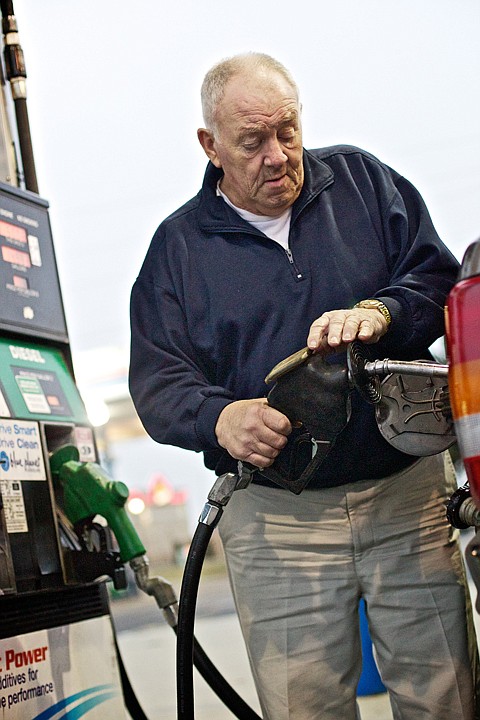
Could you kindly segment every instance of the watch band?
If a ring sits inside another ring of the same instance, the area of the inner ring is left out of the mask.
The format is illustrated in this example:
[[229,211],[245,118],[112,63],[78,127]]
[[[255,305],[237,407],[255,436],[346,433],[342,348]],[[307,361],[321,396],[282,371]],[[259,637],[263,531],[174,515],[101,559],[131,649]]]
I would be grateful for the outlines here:
[[354,305],[355,308],[376,309],[380,311],[384,317],[387,323],[387,327],[391,324],[392,318],[390,312],[385,304],[379,300],[373,298],[360,301]]

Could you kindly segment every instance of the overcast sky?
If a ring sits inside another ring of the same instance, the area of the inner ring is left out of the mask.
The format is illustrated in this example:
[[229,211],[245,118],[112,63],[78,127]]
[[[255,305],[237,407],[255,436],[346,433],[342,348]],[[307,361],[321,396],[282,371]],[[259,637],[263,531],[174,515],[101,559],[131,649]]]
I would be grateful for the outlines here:
[[306,148],[347,142],[368,149],[410,179],[424,195],[439,233],[460,259],[467,245],[480,236],[480,102],[478,88],[480,73],[480,3],[476,0],[283,0],[206,0],[145,1],[109,0],[13,0],[28,73],[28,104],[40,192],[50,203],[50,212],[73,353],[108,345],[125,348],[129,341],[128,302],[130,289],[156,227],[163,218],[199,190],[206,160],[196,138],[196,128],[202,125],[199,90],[204,73],[220,58],[250,49],[273,54],[291,70],[300,86]]

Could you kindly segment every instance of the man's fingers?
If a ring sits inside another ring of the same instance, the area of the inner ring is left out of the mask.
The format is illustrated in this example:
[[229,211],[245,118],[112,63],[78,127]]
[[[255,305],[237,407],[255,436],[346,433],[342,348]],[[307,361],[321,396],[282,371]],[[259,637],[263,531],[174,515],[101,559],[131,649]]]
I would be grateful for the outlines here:
[[266,398],[249,400],[237,401],[225,407],[217,420],[216,433],[219,444],[226,449],[235,459],[246,460],[260,467],[269,466],[287,442],[287,436],[291,431],[291,425],[287,417],[267,404]]
[[307,340],[308,347],[316,351],[330,347],[338,349],[341,345],[351,342],[357,338],[367,342],[376,342],[386,331],[388,327],[381,313],[375,309],[368,309],[354,308],[347,310],[338,310],[326,312],[312,323]]
[[[253,443],[254,447],[250,448],[245,451],[245,459],[253,464],[264,467],[273,463],[282,448],[275,448],[267,444],[261,443]],[[254,456],[257,458],[257,462],[253,462],[252,458]],[[258,462],[259,457],[261,462]]]
[[367,341],[373,339],[374,342],[377,339],[376,334],[376,327],[374,322],[370,319],[366,319],[361,322],[359,327],[358,334],[358,338],[364,341]]
[[[331,319],[328,326],[328,332],[327,339],[328,345],[335,347],[341,344],[343,338],[343,334],[345,330],[345,326],[346,320],[344,316],[339,317],[338,315],[334,315]],[[351,334],[353,324],[351,321],[348,327]]]
[[320,346],[325,333],[325,331],[329,324],[329,318],[325,315],[323,315],[312,323],[307,340],[307,344],[310,349],[318,349]]
[[266,404],[263,414],[263,420],[266,429],[272,431],[275,436],[280,435],[286,437],[292,432],[292,425],[285,415],[279,411],[267,405]]
[[256,453],[252,453],[243,459],[244,461],[249,463],[262,470],[265,468],[270,467],[274,462],[275,458],[273,459],[267,457]]
[[238,459],[245,460],[258,467],[267,467],[272,464],[288,440],[285,436],[275,434],[270,437],[268,443],[255,437],[248,438],[245,443],[239,445],[237,449]]

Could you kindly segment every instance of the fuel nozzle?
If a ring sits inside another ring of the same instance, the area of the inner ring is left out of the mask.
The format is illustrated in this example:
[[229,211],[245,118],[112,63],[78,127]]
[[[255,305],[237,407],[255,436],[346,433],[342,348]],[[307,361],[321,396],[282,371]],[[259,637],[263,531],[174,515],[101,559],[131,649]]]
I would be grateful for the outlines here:
[[80,462],[77,448],[73,446],[64,446],[51,455],[50,464],[53,477],[63,489],[64,509],[68,518],[74,525],[97,515],[104,517],[118,542],[122,562],[127,562],[138,556],[145,555],[146,551],[124,507],[129,495],[128,487],[124,483],[112,480],[109,476],[98,464],[89,462]]
[[145,556],[133,558],[130,562],[130,566],[135,575],[137,586],[144,592],[154,598],[158,606],[163,612],[166,621],[172,628],[176,628],[178,621],[178,601],[172,585],[161,576],[149,576],[149,559]]
[[128,562],[135,575],[136,583],[140,590],[153,597],[162,611],[169,625],[176,628],[178,620],[178,601],[171,584],[160,576],[150,576],[148,557],[135,529],[124,508],[129,494],[128,488],[124,483],[112,480],[98,464],[87,462],[79,462],[78,448],[66,444],[50,456],[50,465],[54,481],[60,484],[63,489],[65,515],[74,525],[98,515],[104,517],[117,540],[122,562]]

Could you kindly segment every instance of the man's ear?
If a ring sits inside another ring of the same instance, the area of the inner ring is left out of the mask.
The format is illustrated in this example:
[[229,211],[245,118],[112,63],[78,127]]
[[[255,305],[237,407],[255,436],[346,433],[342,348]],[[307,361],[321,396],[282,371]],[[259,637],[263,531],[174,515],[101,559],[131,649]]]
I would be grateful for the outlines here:
[[215,145],[215,141],[212,133],[208,130],[204,128],[197,129],[197,136],[200,143],[205,152],[209,159],[217,168],[222,168],[221,163],[218,156]]

